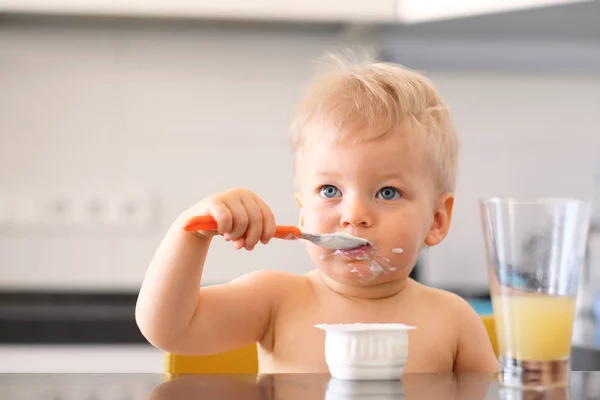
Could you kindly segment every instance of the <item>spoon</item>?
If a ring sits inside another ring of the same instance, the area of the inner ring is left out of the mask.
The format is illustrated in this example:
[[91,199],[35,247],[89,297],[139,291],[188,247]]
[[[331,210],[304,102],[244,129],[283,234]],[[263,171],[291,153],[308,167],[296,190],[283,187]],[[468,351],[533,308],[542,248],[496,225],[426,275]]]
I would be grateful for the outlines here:
[[[326,234],[313,234],[305,233],[295,226],[276,226],[274,237],[285,240],[290,240],[303,239],[325,248],[337,250],[348,250],[370,245],[369,241],[363,238],[358,237],[342,232]],[[189,219],[184,227],[184,231],[217,231],[217,224],[212,216],[196,216]]]

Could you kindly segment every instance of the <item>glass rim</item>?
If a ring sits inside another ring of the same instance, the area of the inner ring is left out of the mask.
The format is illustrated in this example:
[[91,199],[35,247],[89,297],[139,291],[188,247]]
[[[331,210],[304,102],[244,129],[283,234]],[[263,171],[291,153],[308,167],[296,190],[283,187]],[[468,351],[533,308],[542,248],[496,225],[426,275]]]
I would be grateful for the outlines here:
[[509,196],[505,197],[497,196],[492,197],[484,197],[479,199],[479,203],[483,205],[496,204],[536,204],[566,204],[570,203],[572,204],[589,205],[591,201],[573,197],[531,197],[525,196],[521,197],[517,196]]

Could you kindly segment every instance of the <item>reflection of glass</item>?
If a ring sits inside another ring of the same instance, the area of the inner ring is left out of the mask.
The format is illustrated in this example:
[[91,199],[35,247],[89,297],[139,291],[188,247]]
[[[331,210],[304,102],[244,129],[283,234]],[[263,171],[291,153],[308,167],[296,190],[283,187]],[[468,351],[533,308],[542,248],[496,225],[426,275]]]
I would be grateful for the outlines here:
[[496,324],[500,361],[500,380],[503,385],[517,387],[547,387],[568,385],[569,361],[579,275],[585,252],[589,223],[590,204],[586,202],[572,199],[504,199],[494,198],[481,201],[481,214],[489,272],[490,288]]
[[570,396],[568,388],[554,388],[543,391],[537,391],[508,388],[499,388],[499,396],[500,400],[569,400]]

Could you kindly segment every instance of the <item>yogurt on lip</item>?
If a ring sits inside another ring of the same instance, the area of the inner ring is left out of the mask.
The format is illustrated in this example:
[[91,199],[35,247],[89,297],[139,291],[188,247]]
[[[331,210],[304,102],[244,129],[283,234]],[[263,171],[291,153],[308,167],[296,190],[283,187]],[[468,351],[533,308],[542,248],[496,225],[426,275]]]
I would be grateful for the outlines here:
[[352,259],[359,260],[366,260],[370,258],[368,252],[369,249],[371,249],[371,246],[367,245],[368,246],[362,246],[357,248],[345,250],[338,250],[337,253]]

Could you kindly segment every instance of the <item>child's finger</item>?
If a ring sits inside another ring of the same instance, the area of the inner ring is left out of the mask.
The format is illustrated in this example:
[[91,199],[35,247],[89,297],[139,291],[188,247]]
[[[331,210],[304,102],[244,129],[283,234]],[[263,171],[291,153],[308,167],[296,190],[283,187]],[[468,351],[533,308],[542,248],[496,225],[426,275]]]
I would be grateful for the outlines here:
[[258,206],[261,208],[263,224],[262,233],[260,240],[263,244],[267,244],[273,236],[275,234],[276,226],[275,218],[273,213],[266,203],[260,199],[256,199]]
[[236,240],[242,237],[245,233],[248,227],[249,217],[247,212],[240,199],[236,199],[227,203],[227,205],[232,214],[233,220],[232,229],[227,233],[227,237],[231,240]]
[[214,218],[217,223],[217,228],[218,232],[222,235],[226,233],[231,231],[233,224],[233,218],[232,214],[230,210],[224,202],[220,200],[215,200],[208,205],[208,211],[210,215]]
[[260,239],[263,229],[263,220],[261,208],[258,205],[255,200],[252,196],[242,198],[242,202],[247,212],[249,220],[248,227],[245,233],[245,245],[246,249],[251,250],[253,249]]
[[239,250],[245,247],[245,239],[246,238],[242,237],[234,241],[233,242],[234,248],[237,250]]

